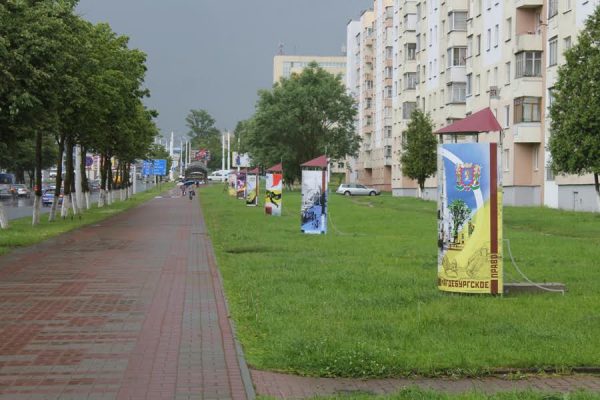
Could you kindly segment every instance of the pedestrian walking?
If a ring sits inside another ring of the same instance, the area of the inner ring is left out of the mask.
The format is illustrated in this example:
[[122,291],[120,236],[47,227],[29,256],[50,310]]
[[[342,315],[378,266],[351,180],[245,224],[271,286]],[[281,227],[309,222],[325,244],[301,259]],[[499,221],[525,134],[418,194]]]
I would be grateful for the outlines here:
[[192,200],[195,195],[195,191],[191,188],[188,190],[189,196],[189,200]]

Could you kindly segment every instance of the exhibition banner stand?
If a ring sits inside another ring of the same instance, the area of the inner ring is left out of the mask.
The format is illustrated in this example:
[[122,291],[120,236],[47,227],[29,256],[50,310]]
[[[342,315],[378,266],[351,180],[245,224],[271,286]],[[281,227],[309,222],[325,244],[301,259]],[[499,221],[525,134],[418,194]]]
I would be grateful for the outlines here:
[[266,170],[265,207],[265,214],[275,216],[281,216],[282,208],[282,191],[283,183],[282,164],[280,163]]
[[301,232],[308,234],[325,234],[327,231],[327,205],[328,161],[324,155],[307,162],[301,165],[302,169],[302,194],[301,217]]

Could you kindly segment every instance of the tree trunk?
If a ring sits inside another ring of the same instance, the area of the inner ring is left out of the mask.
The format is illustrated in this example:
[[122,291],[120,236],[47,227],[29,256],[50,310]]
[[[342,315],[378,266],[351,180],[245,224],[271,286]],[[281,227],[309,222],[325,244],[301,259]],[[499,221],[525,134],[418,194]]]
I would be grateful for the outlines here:
[[35,195],[34,206],[32,218],[32,225],[35,226],[39,224],[40,220],[40,211],[42,191],[42,145],[43,139],[41,131],[36,132],[35,153],[35,187],[36,185]]
[[48,219],[50,222],[55,221],[56,217],[57,206],[59,201],[62,185],[62,161],[64,152],[65,144],[65,138],[64,134],[59,137],[58,142],[57,172],[55,180],[56,189],[55,187],[54,197]]
[[423,199],[424,185],[424,181],[418,181],[418,197],[419,199]]
[[107,179],[105,167],[105,156],[102,154],[100,158],[100,190],[98,202],[98,207],[100,208],[104,206],[106,201],[106,189]]
[[4,206],[2,202],[0,202],[0,229],[7,229],[9,226],[8,220],[6,215],[5,212]]
[[81,208],[85,207],[86,211],[90,209],[89,198],[89,182],[87,177],[86,168],[87,149],[82,146],[81,149],[81,162],[79,166],[80,170],[81,178],[82,200],[85,203],[80,206]]
[[597,173],[594,173],[594,179],[596,195],[597,208],[597,212],[599,212],[600,214],[600,186],[599,173],[595,172]]
[[21,184],[25,184],[25,170],[22,168],[18,168],[15,172],[15,177],[16,183]]
[[107,177],[107,188],[108,192],[107,199],[107,203],[108,205],[112,205],[113,199],[113,185],[114,183],[112,169],[112,164],[111,157],[107,155],[107,159],[105,161],[105,165]]
[[63,206],[61,211],[61,215],[62,219],[67,218],[70,206],[71,196],[73,185],[73,150],[74,146],[72,136],[67,134],[65,142],[65,178],[64,185]]

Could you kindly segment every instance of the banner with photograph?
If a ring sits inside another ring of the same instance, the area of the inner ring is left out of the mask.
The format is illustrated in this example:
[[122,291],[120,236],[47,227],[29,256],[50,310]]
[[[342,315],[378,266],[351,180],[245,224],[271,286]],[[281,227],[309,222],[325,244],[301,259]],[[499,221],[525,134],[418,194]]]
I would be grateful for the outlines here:
[[468,293],[482,293],[495,294],[503,292],[502,225],[502,189],[499,146],[495,143],[465,143],[438,145],[438,288],[444,291]]
[[228,194],[234,198],[237,194],[237,174],[235,173],[230,173],[228,177]]
[[269,215],[277,216],[281,216],[282,208],[282,174],[278,172],[267,172],[266,177],[266,186],[265,209],[265,213]]
[[320,170],[302,170],[302,195],[301,218],[301,231],[308,234],[324,234],[327,230],[327,188],[326,171]]
[[240,172],[236,174],[237,179],[236,184],[236,195],[237,199],[245,199],[246,195],[246,173],[242,172]]
[[246,186],[246,206],[258,206],[258,178],[256,174],[252,173],[247,175]]

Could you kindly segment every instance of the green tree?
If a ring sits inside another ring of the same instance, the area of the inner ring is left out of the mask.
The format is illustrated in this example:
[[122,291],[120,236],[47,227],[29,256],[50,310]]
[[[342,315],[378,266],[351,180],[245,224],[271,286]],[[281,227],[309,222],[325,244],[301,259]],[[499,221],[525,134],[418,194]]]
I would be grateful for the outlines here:
[[452,217],[452,231],[453,237],[456,241],[456,239],[460,230],[466,221],[470,218],[471,210],[463,200],[457,199],[452,202],[448,207],[448,211],[449,210]]
[[600,211],[600,185],[599,181],[600,167],[600,92],[600,6],[588,18],[576,44],[570,49],[565,52],[566,63],[559,68],[557,80],[553,88],[554,101],[550,107],[551,133],[549,144],[552,159],[551,164],[552,168],[555,172],[582,175],[588,173],[593,173],[598,207]]
[[189,129],[188,135],[191,139],[192,149],[196,150],[205,149],[210,153],[210,158],[207,163],[208,169],[220,169],[222,157],[222,141],[221,132],[215,126],[215,119],[205,110],[191,110],[186,118],[186,123]]
[[429,115],[416,108],[412,113],[408,126],[403,135],[403,150],[401,154],[402,171],[403,175],[408,177],[417,181],[419,188],[419,197],[422,197],[425,181],[429,177],[436,173],[437,165],[437,141],[433,131],[433,124]]
[[300,164],[323,154],[335,159],[342,159],[349,155],[356,155],[360,144],[360,137],[355,133],[354,120],[356,113],[355,101],[347,93],[340,76],[334,76],[321,68],[313,62],[299,74],[294,74],[289,78],[284,78],[270,90],[260,91],[255,114],[250,125],[247,144],[252,158],[256,164],[271,165],[283,161],[286,180],[291,183],[300,177]]

